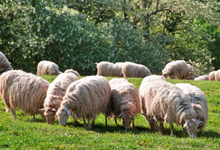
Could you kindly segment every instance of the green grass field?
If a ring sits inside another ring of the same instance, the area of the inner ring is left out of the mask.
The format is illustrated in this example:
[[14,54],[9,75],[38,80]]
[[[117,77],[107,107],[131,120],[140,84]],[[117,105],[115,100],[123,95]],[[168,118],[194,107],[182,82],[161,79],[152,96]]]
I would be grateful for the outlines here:
[[[32,116],[26,115],[20,111],[17,111],[18,120],[14,120],[11,113],[5,113],[5,106],[2,100],[0,100],[0,149],[20,149],[24,150],[37,149],[35,150],[44,149],[94,149],[167,149],[219,149],[220,147],[220,82],[210,81],[200,81],[178,80],[167,80],[168,82],[175,83],[190,83],[202,89],[208,99],[209,115],[209,119],[206,128],[204,129],[205,135],[203,136],[199,130],[196,139],[190,138],[183,134],[181,126],[176,126],[174,123],[174,132],[175,136],[170,136],[169,124],[165,124],[165,134],[163,135],[149,129],[149,123],[139,114],[135,119],[136,129],[128,131],[125,131],[120,120],[118,121],[120,125],[116,126],[114,123],[114,119],[109,119],[107,128],[104,124],[104,116],[101,114],[97,117],[95,126],[90,130],[83,128],[83,121],[79,120],[80,124],[74,124],[72,118],[68,119],[67,126],[63,127],[59,125],[57,120],[54,125],[49,125],[38,115],[36,116],[37,122],[32,122]],[[138,88],[142,80],[141,78],[129,78],[128,80]],[[54,78],[53,76],[41,76],[50,82],[52,82]],[[109,81],[112,78],[108,77]]]

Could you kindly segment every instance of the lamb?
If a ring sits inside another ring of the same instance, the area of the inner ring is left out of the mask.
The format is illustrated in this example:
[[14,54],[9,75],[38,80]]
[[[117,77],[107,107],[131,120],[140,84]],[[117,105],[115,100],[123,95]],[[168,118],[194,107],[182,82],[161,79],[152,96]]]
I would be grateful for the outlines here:
[[114,78],[109,81],[111,88],[112,93],[111,91],[112,113],[113,113],[116,125],[117,125],[117,122],[116,117],[122,117],[124,126],[125,125],[126,130],[130,128],[130,125],[132,121],[133,123],[133,129],[135,128],[134,119],[135,116],[136,118],[137,113],[140,113],[140,103],[139,98],[138,91],[135,86],[131,83],[129,83],[126,79],[122,78]]
[[205,95],[202,91],[202,90],[197,87],[192,85],[188,83],[180,83],[176,84],[176,86],[181,89],[187,94],[190,96],[191,104],[192,108],[195,110],[197,117],[197,119],[202,121],[204,123],[197,128],[201,129],[202,134],[204,134],[203,129],[206,125],[208,118],[208,107],[207,100]]
[[217,70],[215,73],[215,81],[220,81],[220,70]]
[[162,76],[163,76],[168,79],[185,79],[188,75],[188,68],[187,63],[183,60],[178,60],[170,62],[167,64],[166,65],[162,71]]
[[209,75],[202,75],[200,76],[195,78],[194,80],[200,81],[209,80]]
[[[44,108],[40,110],[43,111],[44,111],[44,115],[46,118],[46,122],[47,120],[48,124],[54,124],[55,120],[55,114],[58,109],[59,108],[64,96],[66,92],[66,90],[71,83],[77,80],[78,80],[78,78],[75,74],[69,73],[63,73],[59,75],[58,75],[49,86],[49,87],[47,91],[47,95],[44,102]],[[75,121],[76,123],[76,118]]]
[[192,80],[196,77],[194,76],[195,74],[193,67],[189,64],[187,64],[188,69],[188,73],[186,79],[188,79]]
[[216,71],[211,71],[209,74],[209,80],[211,80],[215,81],[215,75]]
[[88,129],[91,129],[90,119],[92,119],[93,117],[92,125],[94,125],[96,116],[100,113],[102,113],[105,115],[105,123],[107,126],[107,118],[106,118],[109,114],[111,109],[110,101],[111,93],[111,89],[108,81],[105,77],[101,76],[87,76],[70,84],[64,97],[60,107],[57,112],[56,114],[58,121],[60,125],[65,126],[69,116],[76,116],[76,118],[83,118],[84,123],[84,127],[87,127],[87,125],[85,119],[87,118],[88,121]]
[[41,60],[38,64],[37,69],[37,75],[59,75],[60,71],[59,73],[59,66],[53,62],[44,60],[42,62]]
[[149,69],[145,66],[141,64],[137,64],[132,62],[125,62],[122,68],[123,77],[125,78],[130,77],[139,77],[141,78],[151,75],[151,73]]
[[47,90],[49,86],[49,82],[31,73],[27,73],[21,70],[10,70],[12,71],[5,72],[1,75],[0,80],[0,94],[6,106],[6,109],[11,111],[12,115],[16,120],[17,118],[16,113],[16,109],[19,109],[28,114],[33,115],[33,121],[35,121],[35,114],[40,114],[44,119],[43,113],[38,110],[43,107],[44,100],[46,97]]
[[114,64],[110,62],[104,61],[97,63],[96,68],[97,66],[97,75],[104,76],[110,76],[121,77],[123,76],[122,71],[122,69],[120,65]]
[[[174,85],[165,81],[166,80],[154,80],[150,81],[146,79],[142,81],[142,82],[139,89],[139,94],[140,100],[142,104],[142,110],[143,114],[149,122],[152,130],[153,128],[152,122],[154,122],[154,124],[159,132],[163,134],[163,122],[168,122],[170,125],[171,131],[171,135],[173,135],[173,122],[177,124],[178,125],[182,125],[187,131],[189,136],[192,137],[196,137],[197,135],[197,129],[201,123],[203,122],[197,119],[196,118],[196,113],[192,108],[189,96],[186,94],[180,89]],[[156,123],[155,122],[159,121],[161,126],[160,130]]]
[[80,76],[80,74],[76,71],[72,69],[67,69],[67,71],[66,69],[64,73],[72,73],[76,75],[76,76]]
[[0,53],[0,71],[1,73],[6,71],[13,70],[13,68],[8,60],[5,55],[1,52]]

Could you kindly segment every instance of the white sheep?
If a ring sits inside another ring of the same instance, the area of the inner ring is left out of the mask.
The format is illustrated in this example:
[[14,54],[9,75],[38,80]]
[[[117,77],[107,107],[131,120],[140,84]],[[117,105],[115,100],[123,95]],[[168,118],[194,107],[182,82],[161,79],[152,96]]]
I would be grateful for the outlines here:
[[6,57],[1,51],[0,53],[0,72],[8,71],[9,70],[13,70],[13,66],[12,68],[11,64]]
[[[68,119],[68,116],[76,116],[76,118],[83,118],[84,123],[84,127],[87,127],[85,119],[89,120],[88,121],[88,127],[90,130],[91,126],[90,121],[93,118],[92,126],[94,124],[96,116],[100,113],[104,113],[105,117],[109,115],[111,108],[110,103],[111,89],[109,83],[107,79],[101,76],[87,76],[70,84],[64,97],[60,107],[57,112],[56,115],[60,125],[65,126]],[[107,126],[107,118],[105,118],[105,123]]]
[[140,113],[140,103],[139,98],[138,91],[135,86],[131,83],[129,83],[126,79],[122,78],[114,78],[109,81],[109,85],[110,83],[112,93],[111,94],[112,112],[113,113],[116,125],[117,125],[117,122],[116,117],[122,117],[124,126],[125,125],[126,130],[130,128],[130,125],[132,121],[133,123],[133,128],[135,128],[134,119],[135,116],[136,118],[137,113]]
[[76,76],[80,76],[80,74],[75,70],[71,69],[67,69],[67,71],[66,69],[64,73],[72,73],[76,75]]
[[[49,86],[48,90],[47,91],[47,95],[44,102],[44,108],[40,110],[43,111],[44,111],[44,115],[46,118],[46,122],[47,120],[48,124],[54,124],[55,119],[55,115],[58,109],[59,108],[64,96],[66,92],[66,90],[71,83],[77,80],[78,80],[78,78],[75,74],[71,73],[62,73],[58,75]],[[76,122],[76,119],[75,120]]]
[[122,69],[120,65],[117,65],[113,63],[105,61],[103,61],[96,64],[98,65],[96,65],[97,71],[97,75],[104,76],[110,76],[121,77],[123,76],[122,71]]
[[188,83],[180,83],[176,84],[176,86],[181,89],[187,94],[190,96],[191,104],[192,107],[195,111],[197,116],[196,118],[204,123],[197,128],[200,129],[201,129],[202,134],[204,134],[203,129],[206,125],[208,118],[208,105],[207,100],[205,95],[202,91],[202,90],[197,87],[192,85]]
[[55,63],[50,61],[44,60],[42,62],[41,60],[38,64],[37,69],[37,75],[58,75],[60,74],[59,70],[59,66]]
[[27,73],[21,70],[12,70],[6,72],[1,75],[0,80],[0,94],[6,106],[6,109],[11,111],[12,114],[15,119],[17,119],[16,113],[16,109],[19,109],[28,114],[33,115],[33,121],[35,121],[35,114],[40,114],[44,119],[43,113],[38,110],[43,107],[44,100],[46,97],[47,90],[49,85],[49,82],[43,79],[42,78],[30,73]]
[[215,81],[215,75],[216,71],[211,71],[209,74],[209,80],[211,80]]
[[209,80],[209,75],[203,75],[196,77],[194,80],[200,81]]
[[149,69],[145,66],[144,65],[131,62],[125,62],[122,67],[122,71],[123,75],[124,78],[131,77],[139,77],[141,78],[151,75],[151,73]]
[[188,68],[187,63],[183,60],[178,60],[170,62],[167,64],[166,65],[162,71],[162,76],[163,76],[168,79],[185,79],[188,75]]
[[[165,81],[166,80],[147,80],[147,79],[142,81],[139,90],[139,94],[140,100],[142,104],[142,110],[143,114],[149,122],[152,130],[154,128],[153,125],[155,125],[158,131],[162,133],[163,133],[163,122],[168,122],[170,125],[171,131],[171,135],[173,135],[173,122],[177,124],[178,125],[182,125],[187,131],[189,136],[192,137],[196,137],[197,135],[197,129],[202,122],[201,121],[196,119],[196,113],[192,108],[189,96],[186,94],[180,89],[174,85]],[[161,128],[159,129],[157,125],[156,121],[160,121]],[[154,124],[151,123],[153,122]]]

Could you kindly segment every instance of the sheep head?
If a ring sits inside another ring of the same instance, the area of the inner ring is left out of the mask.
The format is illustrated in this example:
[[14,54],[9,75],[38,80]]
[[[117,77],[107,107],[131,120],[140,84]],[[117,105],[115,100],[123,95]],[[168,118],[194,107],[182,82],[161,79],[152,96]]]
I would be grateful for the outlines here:
[[55,120],[55,115],[57,110],[53,108],[49,107],[46,107],[44,113],[45,118],[46,116],[46,122],[47,120],[48,124],[54,124]]
[[203,122],[199,120],[192,118],[193,119],[186,120],[184,126],[183,124],[183,129],[186,130],[187,134],[188,132],[189,137],[196,138],[197,136],[197,129],[199,126],[199,125],[203,124]]
[[64,107],[60,107],[56,113],[57,118],[60,125],[65,126],[69,117],[70,115],[71,117],[71,115],[68,109]]
[[127,112],[123,112],[117,117],[120,118],[120,116],[123,120],[123,125],[124,125],[126,130],[130,129],[131,120],[132,121],[134,121],[134,117],[136,117],[136,116],[133,112],[125,111]]

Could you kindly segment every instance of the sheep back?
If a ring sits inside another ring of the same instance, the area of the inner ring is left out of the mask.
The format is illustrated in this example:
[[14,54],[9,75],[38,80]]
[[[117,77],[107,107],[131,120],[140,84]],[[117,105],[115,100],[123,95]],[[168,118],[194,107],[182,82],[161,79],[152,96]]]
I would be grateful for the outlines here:
[[122,74],[122,69],[120,65],[117,65],[110,62],[104,61],[97,63],[96,67],[97,69],[97,75],[104,76],[113,76],[120,77],[124,76]]
[[215,81],[215,75],[216,71],[211,71],[209,74],[209,80],[211,80]]
[[46,94],[49,84],[49,82],[45,80],[30,73],[27,73],[23,71],[19,70],[14,70],[3,73],[0,79],[0,93],[5,104],[8,109],[19,109],[26,113],[31,115],[40,114],[39,109],[43,107],[44,100],[46,96]]
[[206,80],[209,80],[209,75],[202,75],[197,77],[193,80],[203,81]]
[[101,76],[87,76],[70,84],[65,95],[61,104],[61,107],[67,108],[68,110],[72,111],[77,118],[84,118],[84,117],[92,119],[95,115],[96,116],[100,113],[107,115],[108,112],[107,109],[110,104],[111,89],[109,83],[106,78],[105,78]]
[[11,64],[6,57],[1,51],[0,53],[0,72],[9,71],[7,70],[11,70],[14,68],[12,68]]
[[42,62],[41,60],[38,64],[37,69],[37,75],[59,75],[59,66],[53,62],[44,60]]
[[128,111],[135,114],[140,113],[140,104],[138,91],[135,86],[131,83],[129,83],[126,79],[122,78],[114,78],[109,81],[110,87],[111,85],[112,95],[111,93],[112,108],[114,116],[116,117],[122,113],[123,112]]
[[130,62],[125,62],[122,68],[123,77],[127,78],[128,77],[141,77],[141,78],[151,75],[151,73],[149,69],[145,66],[141,64],[138,64]]
[[191,105],[194,110],[195,110],[197,117],[197,119],[203,122],[203,124],[198,127],[200,128],[204,128],[206,126],[208,118],[208,106],[207,99],[205,95],[202,91],[202,90],[197,87],[192,85],[188,83],[180,83],[176,84],[176,86],[181,89],[187,94],[190,96]]
[[195,111],[192,109],[190,100],[188,95],[186,94],[180,89],[174,85],[163,80],[156,80],[152,82],[147,83],[145,79],[145,83],[143,80],[140,86],[139,91],[140,100],[142,104],[142,112],[143,112],[145,116],[149,116],[157,121],[162,121],[171,123],[173,122],[177,124],[183,125],[184,121],[188,120],[187,119],[195,117]]
[[167,64],[166,65],[162,71],[162,76],[166,77],[164,78],[173,79],[183,79],[187,77],[188,73],[188,68],[187,63],[183,60],[178,60],[170,62]]

